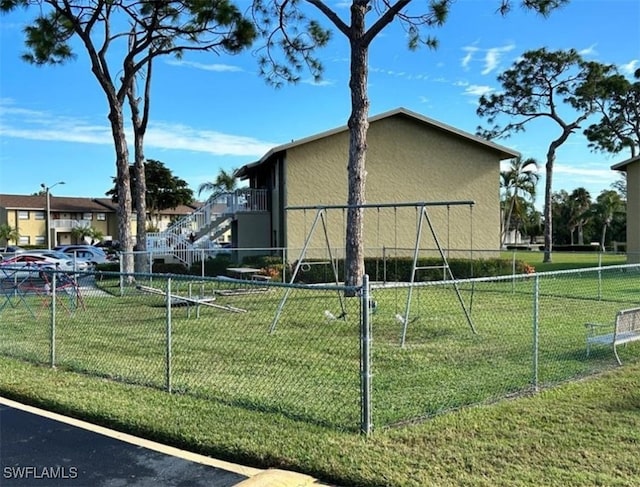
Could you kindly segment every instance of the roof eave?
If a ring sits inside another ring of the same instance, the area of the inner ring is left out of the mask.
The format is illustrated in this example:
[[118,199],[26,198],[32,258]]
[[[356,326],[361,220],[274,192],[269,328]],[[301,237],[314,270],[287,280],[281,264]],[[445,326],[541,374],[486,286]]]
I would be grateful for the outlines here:
[[626,171],[627,166],[633,163],[640,161],[640,156],[636,156],[616,164],[612,166],[611,167],[612,170],[622,171]]

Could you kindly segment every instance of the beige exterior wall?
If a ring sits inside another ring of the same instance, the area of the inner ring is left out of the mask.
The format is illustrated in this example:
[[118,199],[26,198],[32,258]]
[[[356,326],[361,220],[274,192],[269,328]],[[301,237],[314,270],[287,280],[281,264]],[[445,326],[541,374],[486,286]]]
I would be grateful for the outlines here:
[[629,263],[640,263],[640,159],[638,161],[631,163],[626,167],[627,173],[627,254]]
[[[498,153],[458,136],[416,122],[404,117],[391,117],[371,123],[368,135],[366,203],[393,203],[474,200],[473,221],[468,207],[451,206],[447,217],[447,207],[427,207],[428,212],[442,248],[458,249],[454,257],[468,257],[470,248],[493,250],[499,249],[499,157]],[[347,188],[348,132],[341,133],[288,149],[286,166],[287,205],[344,205],[347,200]],[[403,248],[402,255],[411,255],[416,242],[417,228],[416,210],[412,208],[378,209],[365,209],[364,236],[366,249]],[[315,216],[315,210],[289,211],[287,217],[287,244],[290,249],[301,249]],[[328,232],[331,246],[343,252],[346,215],[340,210],[328,210]],[[427,224],[424,219],[420,248],[436,248]],[[325,248],[323,226],[318,225],[310,247]],[[366,253],[374,255],[380,250]]]
[[[7,210],[7,223],[12,227],[17,229],[21,237],[17,245],[46,245],[46,216],[44,211],[40,210],[12,210]],[[28,218],[22,218],[28,214]]]

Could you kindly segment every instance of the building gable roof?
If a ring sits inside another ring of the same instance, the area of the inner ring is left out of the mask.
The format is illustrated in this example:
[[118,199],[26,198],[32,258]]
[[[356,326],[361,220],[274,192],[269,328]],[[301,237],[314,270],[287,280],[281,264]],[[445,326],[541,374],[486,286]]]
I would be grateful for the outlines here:
[[[58,212],[80,213],[83,212],[110,212],[115,210],[113,208],[99,203],[96,199],[83,197],[66,197],[50,196],[50,207],[51,211]],[[0,194],[0,207],[16,210],[29,210],[42,211],[46,210],[46,195],[18,195]]]
[[[117,203],[115,203],[109,198],[64,197],[50,196],[50,211],[55,212],[82,213],[86,212],[101,213],[117,213]],[[46,210],[46,195],[18,195],[0,194],[0,207],[12,210],[21,210],[42,211]],[[202,204],[198,202],[195,202],[189,205],[179,205],[178,207],[161,211],[161,214],[183,215],[190,214]]]
[[611,167],[612,170],[625,171],[626,171],[627,166],[633,163],[640,161],[640,156],[636,156],[616,164],[612,166]]
[[[409,110],[401,107],[396,109],[373,116],[369,118],[369,124],[387,118],[399,116],[407,117],[413,120],[444,132],[452,134],[486,147],[488,149],[498,152],[501,159],[510,159],[522,155],[518,152],[477,136]],[[349,131],[348,126],[345,125],[340,127],[323,132],[285,144],[275,147],[268,152],[259,160],[241,167],[235,173],[237,177],[242,178],[247,177],[247,171],[269,160],[273,155],[301,145],[305,144],[343,132]]]

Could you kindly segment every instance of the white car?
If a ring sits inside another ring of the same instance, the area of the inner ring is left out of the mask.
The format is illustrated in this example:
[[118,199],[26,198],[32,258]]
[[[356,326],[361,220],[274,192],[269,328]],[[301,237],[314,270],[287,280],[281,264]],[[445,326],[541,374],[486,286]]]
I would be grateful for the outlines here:
[[90,245],[66,245],[64,246],[59,246],[54,248],[54,250],[67,254],[68,258],[74,259],[78,262],[83,262],[87,263],[91,266],[110,262],[110,259],[103,249]]
[[53,269],[68,272],[83,271],[88,269],[88,264],[85,262],[75,262],[66,254],[56,251],[47,251],[32,251],[20,253],[9,259],[3,260],[0,264],[0,277],[23,277],[30,274],[38,272],[43,269]]

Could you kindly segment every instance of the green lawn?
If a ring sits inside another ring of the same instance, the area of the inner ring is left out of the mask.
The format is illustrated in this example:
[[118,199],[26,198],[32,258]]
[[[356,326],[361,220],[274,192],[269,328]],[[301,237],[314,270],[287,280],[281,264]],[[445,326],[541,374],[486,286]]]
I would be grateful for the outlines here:
[[342,486],[508,486],[636,486],[640,473],[637,456],[640,440],[639,389],[640,365],[628,365],[586,380],[567,384],[534,395],[487,406],[465,409],[440,416],[426,422],[396,429],[378,431],[369,438],[296,420],[276,412],[258,412],[188,395],[169,394],[153,389],[38,366],[7,358],[0,358],[0,392],[5,396],[204,454],[261,467],[280,467],[305,472]]
[[622,254],[590,252],[552,252],[552,262],[548,263],[543,262],[544,253],[541,251],[528,251],[520,250],[518,251],[505,251],[501,252],[501,258],[509,260],[513,259],[515,254],[515,259],[525,262],[535,267],[537,272],[548,272],[560,270],[575,269],[590,267],[596,267],[600,264],[604,266],[609,265],[621,265],[626,264],[626,256]]
[[[540,277],[539,297],[538,370],[533,375],[533,277],[460,286],[477,334],[472,333],[452,287],[428,286],[414,289],[405,347],[400,347],[402,325],[395,315],[404,314],[408,289],[373,289],[376,311],[372,318],[372,400],[374,432],[368,439],[359,435],[359,300],[345,299],[346,320],[328,320],[326,314],[340,315],[340,297],[335,291],[297,290],[291,293],[273,334],[268,333],[284,290],[278,287],[263,293],[217,297],[215,303],[245,309],[247,313],[232,313],[221,309],[173,307],[171,323],[171,394],[161,390],[168,385],[165,365],[167,320],[164,299],[128,288],[125,296],[84,296],[84,308],[74,308],[66,298],[59,301],[56,328],[55,370],[43,365],[50,359],[50,316],[40,300],[32,296],[0,311],[0,394],[195,451],[256,466],[290,468],[345,486],[422,485],[634,485],[640,473],[636,458],[640,421],[638,400],[640,343],[620,349],[625,367],[595,375],[615,366],[611,348],[597,349],[589,359],[585,355],[585,321],[610,321],[619,308],[637,306],[640,287],[637,271],[605,270]],[[188,283],[173,281],[174,293],[186,295]],[[545,391],[529,398],[534,380]],[[430,420],[404,427],[397,424],[426,417]],[[205,295],[221,288],[219,283],[209,283]],[[165,283],[156,278],[152,284],[160,289]]]
[[[170,372],[166,365],[168,321],[163,297],[128,288],[125,296],[84,297],[85,308],[72,309],[66,298],[59,302],[56,323],[55,363],[59,368],[180,393],[259,413],[278,413],[299,421],[354,432],[360,427],[360,344],[359,299],[343,299],[335,290],[295,289],[289,296],[273,334],[269,331],[285,288],[274,288],[262,293],[225,296],[218,295],[214,304],[244,309],[244,314],[206,307],[200,309],[172,308]],[[374,427],[378,429],[469,405],[488,402],[601,371],[615,364],[610,348],[597,348],[589,359],[585,355],[585,322],[610,322],[619,308],[637,306],[640,288],[637,272],[616,271],[592,272],[540,277],[538,368],[534,370],[533,278],[462,285],[460,290],[477,333],[472,332],[452,286],[430,285],[414,289],[404,349],[399,345],[404,326],[396,317],[405,313],[408,289],[374,289],[377,307],[372,319],[372,406]],[[50,318],[38,299],[30,296],[25,303],[2,311],[3,325],[0,329],[0,354],[46,364],[50,359]],[[640,346],[631,346],[620,351],[625,362],[635,362],[640,356]],[[174,279],[173,293],[187,295],[188,283]],[[340,315],[343,302],[347,318],[328,320],[325,314]],[[209,282],[207,294],[219,289],[220,283]],[[160,290],[164,281],[156,279],[152,284]]]

